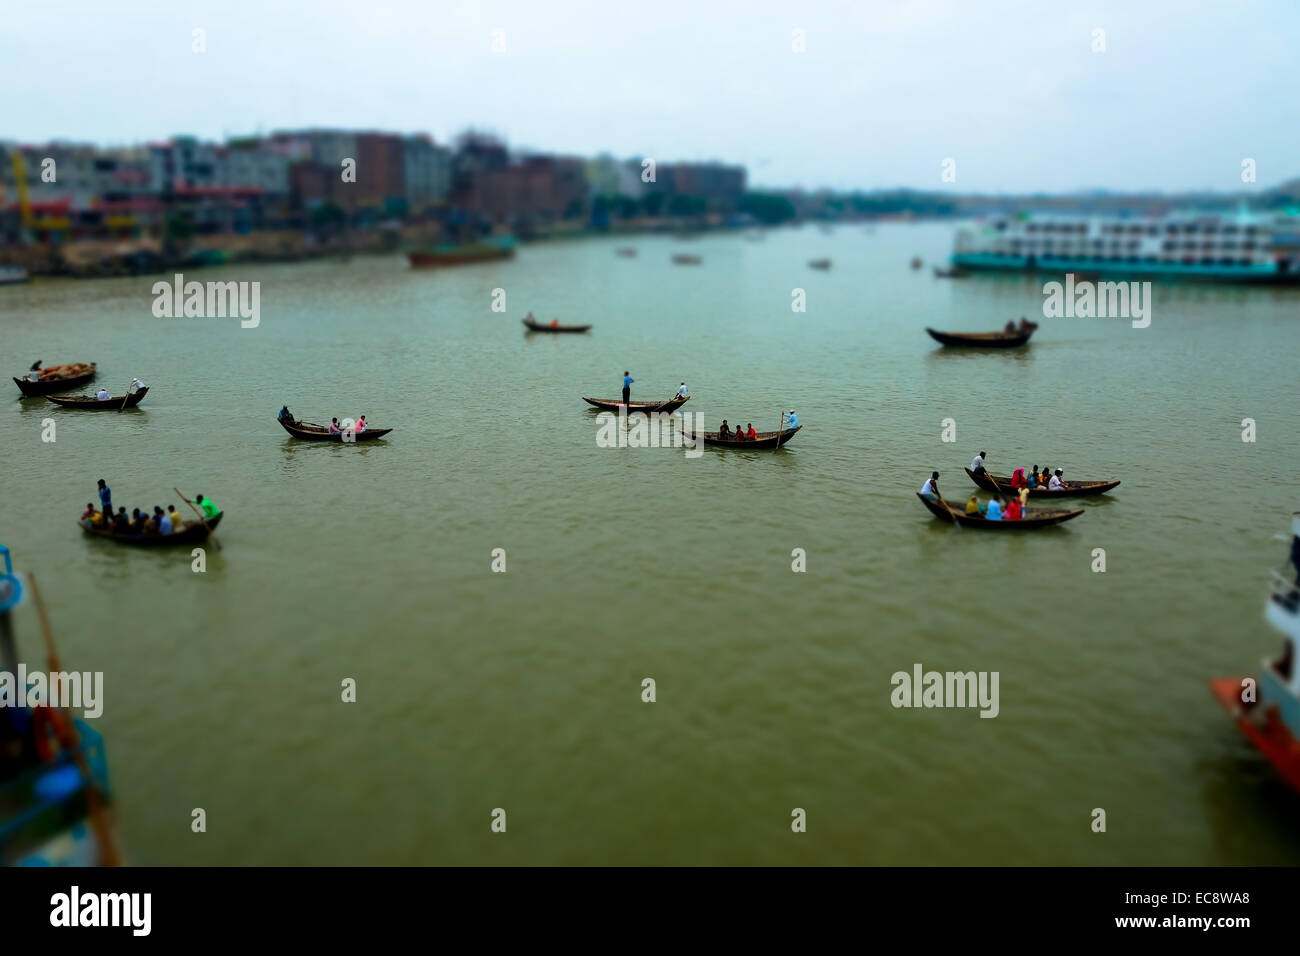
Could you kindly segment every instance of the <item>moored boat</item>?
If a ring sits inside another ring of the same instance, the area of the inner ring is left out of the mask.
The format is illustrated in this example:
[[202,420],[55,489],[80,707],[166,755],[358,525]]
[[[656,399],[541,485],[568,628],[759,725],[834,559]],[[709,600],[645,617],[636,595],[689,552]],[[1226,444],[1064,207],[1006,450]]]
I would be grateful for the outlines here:
[[1084,513],[1083,509],[1026,509],[1025,516],[1017,520],[991,520],[981,515],[968,515],[962,510],[917,492],[917,496],[931,513],[937,517],[950,522],[954,521],[964,526],[1006,530],[1030,530],[1054,525],[1073,519]]
[[124,397],[111,397],[106,400],[101,400],[92,396],[63,397],[45,396],[48,401],[64,407],[82,410],[112,410],[137,407],[149,390],[147,386]]
[[[684,398],[674,397],[662,402],[630,401],[627,406],[629,414],[646,413],[671,412],[679,408],[689,400],[689,396]],[[583,396],[582,400],[598,409],[606,411],[618,412],[624,407],[624,403],[619,399],[598,399]]]
[[96,374],[96,363],[72,363],[68,364],[38,369],[39,381],[33,382],[24,377],[13,379],[25,396],[32,397],[41,396],[70,390],[88,383],[94,379]]
[[971,274],[969,271],[958,268],[943,268],[935,265],[933,271],[935,278],[957,279],[968,278]]
[[516,250],[516,241],[514,235],[489,237],[475,242],[454,244],[450,243],[441,244],[425,249],[414,250],[408,253],[408,260],[413,267],[432,267],[465,264],[513,258]]
[[[1031,488],[1029,492],[1031,498],[1053,498],[1076,497],[1101,494],[1111,491],[1120,484],[1120,480],[1096,481],[1064,481],[1064,491],[1050,491],[1043,487]],[[1009,477],[991,475],[986,472],[977,474],[968,467],[964,469],[968,476],[976,485],[985,490],[1005,495],[1012,494],[1013,490]]]
[[79,526],[85,533],[94,537],[106,539],[125,545],[150,547],[163,547],[198,543],[206,540],[219,524],[225,513],[221,511],[214,516],[206,518],[206,524],[197,517],[184,522],[180,530],[174,530],[170,535],[156,534],[115,533],[109,528],[103,528],[79,522]]
[[522,322],[529,331],[549,333],[583,333],[588,331],[592,328],[592,324],[563,325],[542,323],[529,318],[523,318]]
[[637,248],[627,247],[623,247],[616,250],[616,254],[621,257],[629,258],[633,258],[637,256],[638,252]]
[[1013,334],[1005,331],[969,333],[949,332],[940,331],[927,327],[926,332],[936,341],[947,347],[1012,348],[1027,344],[1036,327],[1033,323],[1029,329],[1017,329]]
[[828,270],[831,268],[832,262],[829,258],[818,259],[810,260],[808,264],[810,268],[821,270]]
[[[751,450],[764,450],[785,447],[789,440],[801,429],[802,424],[782,431],[756,432],[756,438],[752,440],[730,438],[726,439],[720,438],[718,432],[705,432],[698,435],[706,445]],[[692,441],[696,439],[696,435],[684,432],[683,439]]]
[[[311,441],[345,442],[345,432],[331,433],[328,427],[309,422],[294,420],[277,419],[280,425],[294,438]],[[355,432],[347,439],[348,443],[374,440],[384,437],[394,429],[388,428],[373,428],[368,426],[365,431]]]
[[698,265],[703,261],[699,255],[685,254],[676,254],[672,256],[672,263],[680,265]]
[[1233,717],[1239,728],[1294,790],[1300,791],[1300,669],[1297,665],[1297,644],[1300,640],[1300,513],[1292,514],[1291,572],[1275,572],[1265,614],[1267,621],[1284,636],[1284,648],[1280,658],[1262,660],[1258,678],[1242,676],[1212,678],[1209,683],[1212,695]]

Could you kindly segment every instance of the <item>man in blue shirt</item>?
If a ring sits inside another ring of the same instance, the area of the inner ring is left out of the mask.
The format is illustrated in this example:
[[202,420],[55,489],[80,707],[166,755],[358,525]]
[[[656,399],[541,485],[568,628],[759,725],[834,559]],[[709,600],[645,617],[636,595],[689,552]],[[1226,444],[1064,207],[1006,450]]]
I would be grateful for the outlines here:
[[629,372],[625,370],[624,374],[622,392],[622,401],[625,406],[630,405],[630,385],[635,381],[630,376]]
[[996,496],[987,504],[986,518],[989,520],[1002,520],[1002,513],[1000,497]]
[[113,513],[111,499],[111,491],[103,478],[98,481],[99,496],[103,510],[104,517],[106,525],[113,519]]
[[791,429],[799,427],[799,423],[795,412],[792,408],[784,417],[783,430],[787,429]]

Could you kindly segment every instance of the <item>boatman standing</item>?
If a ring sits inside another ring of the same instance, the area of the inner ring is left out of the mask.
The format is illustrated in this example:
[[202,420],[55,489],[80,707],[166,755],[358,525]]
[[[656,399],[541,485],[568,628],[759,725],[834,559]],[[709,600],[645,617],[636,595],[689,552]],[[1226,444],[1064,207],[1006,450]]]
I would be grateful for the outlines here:
[[98,479],[98,492],[106,522],[112,519],[113,515],[111,496],[111,490],[107,485],[105,479]]
[[934,470],[931,477],[925,481],[921,490],[921,494],[926,497],[933,499],[937,499],[939,495],[937,487],[937,480],[940,474]]
[[622,390],[622,403],[626,406],[630,406],[630,385],[635,381],[625,369]]
[[974,474],[979,475],[985,473],[985,463],[986,451],[980,451],[971,462],[971,470]]
[[209,499],[202,494],[198,494],[192,503],[197,505],[202,511],[205,518],[209,519],[214,518],[221,513],[220,509]]
[[680,385],[675,397],[683,400],[689,397],[688,389],[684,380]]
[[132,392],[144,390],[147,386],[139,378],[133,378],[128,391]]
[[794,409],[792,409],[783,415],[781,430],[792,429],[799,427],[799,423]]

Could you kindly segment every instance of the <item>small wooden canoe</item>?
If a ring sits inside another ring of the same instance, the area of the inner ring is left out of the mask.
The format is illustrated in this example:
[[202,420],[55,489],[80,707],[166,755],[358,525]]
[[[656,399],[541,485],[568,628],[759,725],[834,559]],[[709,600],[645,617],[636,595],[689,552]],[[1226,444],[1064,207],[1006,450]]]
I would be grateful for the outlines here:
[[810,268],[821,270],[830,270],[833,261],[827,257],[822,259],[810,260],[808,264]]
[[672,256],[672,263],[680,265],[698,265],[703,261],[699,255],[685,254],[677,254]]
[[592,328],[592,324],[574,325],[551,325],[524,318],[522,322],[529,331],[547,333],[583,333],[588,331]]
[[1018,330],[1014,333],[1000,332],[967,333],[943,332],[927,327],[926,331],[935,340],[948,347],[1013,348],[1027,344],[1034,331],[1033,327],[1023,332]]
[[86,384],[93,380],[96,374],[96,363],[74,363],[69,365],[55,366],[41,370],[41,381],[31,382],[22,377],[13,379],[24,395],[29,397],[40,396],[71,390]]
[[[663,402],[631,401],[628,406],[628,414],[645,413],[672,412],[690,400],[688,395],[687,399],[675,397]],[[582,400],[599,409],[607,411],[618,412],[623,406],[621,399],[610,400],[590,398],[584,396]]]
[[196,517],[184,523],[180,529],[169,535],[154,534],[148,535],[130,533],[118,534],[107,528],[98,528],[84,524],[78,524],[86,534],[126,545],[154,547],[193,544],[207,539],[210,529],[214,531],[224,516],[224,511],[211,518],[207,518],[207,526]]
[[993,529],[1028,530],[1054,525],[1074,518],[1084,513],[1083,509],[1068,510],[1056,509],[1027,509],[1024,518],[1017,520],[990,520],[981,515],[966,515],[964,510],[942,505],[936,500],[917,492],[917,496],[931,513],[945,521],[951,522],[955,519],[961,525]]
[[[1120,480],[1108,481],[1064,481],[1065,489],[1060,491],[1050,491],[1043,487],[1030,489],[1030,498],[1053,498],[1076,497],[1101,494],[1111,491],[1120,484]],[[974,483],[987,491],[1004,494],[1013,494],[1009,477],[997,476],[986,473],[977,475],[968,466],[965,471]]]
[[[780,447],[784,447],[788,442],[803,426],[799,425],[779,433],[775,431],[765,432],[756,432],[756,440],[740,440],[733,438],[721,439],[718,432],[705,432],[700,435],[706,445],[751,450],[776,449],[779,440]],[[694,434],[683,432],[683,438],[690,441],[696,440]]]
[[[282,426],[293,437],[310,441],[325,441],[342,442],[344,437],[342,433],[330,433],[328,427],[301,421],[287,421],[276,418]],[[379,439],[391,432],[392,428],[377,428],[367,427],[366,431],[354,433],[353,439],[357,442]]]
[[958,279],[966,278],[970,276],[970,272],[959,268],[945,268],[934,266],[933,271],[935,278]]
[[636,248],[628,247],[624,247],[616,250],[616,254],[621,257],[629,258],[633,258],[637,256],[638,252]]
[[47,401],[65,407],[83,410],[98,410],[103,411],[137,407],[148,391],[148,386],[124,397],[111,397],[106,400],[101,400],[92,396],[62,397],[46,396]]

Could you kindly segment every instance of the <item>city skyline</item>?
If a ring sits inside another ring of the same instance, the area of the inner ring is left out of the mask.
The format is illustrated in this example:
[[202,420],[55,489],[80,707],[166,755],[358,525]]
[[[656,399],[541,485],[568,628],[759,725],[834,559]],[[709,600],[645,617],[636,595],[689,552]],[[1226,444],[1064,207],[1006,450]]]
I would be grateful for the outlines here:
[[[519,150],[578,156],[648,156],[664,162],[713,160],[744,165],[755,188],[907,189],[997,194],[1269,189],[1296,177],[1300,135],[1271,112],[1297,75],[1284,38],[1300,14],[1280,3],[1156,5],[1138,12],[1100,3],[1065,13],[1005,2],[974,6],[940,0],[903,6],[724,4],[706,11],[675,4],[629,17],[580,1],[553,15],[520,3],[450,4],[435,10],[395,2],[361,9],[326,1],[311,19],[238,2],[220,10],[166,6],[148,0],[122,12],[76,2],[58,11],[15,8],[0,27],[0,53],[10,65],[11,98],[1,139],[126,145],[190,134],[209,141],[296,127],[374,129],[430,134],[442,144],[468,128],[491,131]],[[1254,187],[1240,179],[1244,159],[1257,163]],[[955,181],[941,179],[945,159],[954,160]],[[805,52],[794,53],[795,30],[804,30]],[[1104,30],[1105,52],[1093,52],[1097,29]],[[204,52],[194,52],[194,29],[202,29]]]

